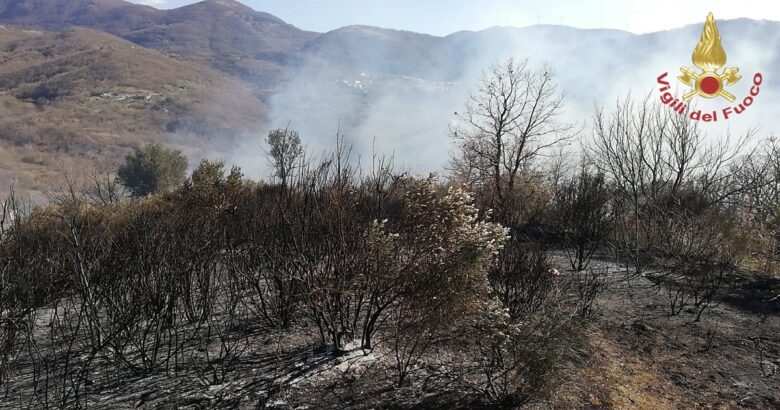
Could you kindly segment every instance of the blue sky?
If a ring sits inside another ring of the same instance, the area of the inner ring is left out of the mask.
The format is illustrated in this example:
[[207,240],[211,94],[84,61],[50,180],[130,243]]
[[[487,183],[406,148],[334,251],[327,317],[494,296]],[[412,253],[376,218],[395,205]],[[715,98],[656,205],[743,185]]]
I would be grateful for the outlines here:
[[[712,11],[717,19],[728,19],[742,17],[757,19],[780,20],[780,2],[767,0],[666,0],[644,1],[601,0],[587,1],[568,0],[548,1],[513,0],[277,0],[238,0],[256,10],[268,12],[303,29],[323,32],[351,24],[362,24],[413,31],[438,35],[444,35],[461,30],[478,30],[497,25],[526,26],[536,24],[562,24],[583,28],[613,28],[639,33],[669,29],[688,24],[699,24],[703,22],[708,11]],[[136,3],[148,4],[158,8],[171,8],[197,2],[192,0],[130,0]]]

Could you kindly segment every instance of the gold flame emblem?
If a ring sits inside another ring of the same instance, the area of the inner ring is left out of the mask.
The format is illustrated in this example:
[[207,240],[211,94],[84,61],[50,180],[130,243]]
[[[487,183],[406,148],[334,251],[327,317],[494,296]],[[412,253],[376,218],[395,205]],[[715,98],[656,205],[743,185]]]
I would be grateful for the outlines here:
[[726,63],[727,57],[721,42],[721,38],[717,28],[713,14],[710,12],[707,17],[700,40],[693,52],[692,57],[692,63],[702,71],[698,72],[688,67],[681,67],[682,76],[677,77],[681,82],[695,88],[683,96],[684,100],[689,100],[697,95],[707,98],[713,98],[720,96],[731,102],[735,100],[735,96],[723,89],[725,85],[733,85],[742,78],[738,74],[739,69],[735,67],[725,68],[722,72],[718,72]]

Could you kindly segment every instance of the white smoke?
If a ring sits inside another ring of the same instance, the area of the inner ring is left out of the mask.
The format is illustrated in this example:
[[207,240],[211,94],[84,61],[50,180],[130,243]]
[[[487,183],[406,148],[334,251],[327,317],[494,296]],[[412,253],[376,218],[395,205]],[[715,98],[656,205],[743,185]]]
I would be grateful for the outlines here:
[[[352,145],[354,154],[365,164],[374,153],[394,155],[397,164],[412,171],[435,171],[445,168],[451,148],[448,129],[474,89],[483,70],[492,63],[508,57],[528,58],[532,67],[541,68],[546,62],[554,70],[558,89],[566,94],[565,119],[576,124],[588,124],[595,105],[610,107],[618,99],[630,94],[635,97],[658,96],[656,78],[665,71],[680,97],[687,88],[676,80],[681,66],[691,66],[691,54],[699,39],[703,22],[676,30],[640,35],[614,30],[586,30],[560,26],[537,26],[526,28],[496,28],[478,32],[463,32],[445,38],[417,37],[409,33],[360,28],[347,30],[317,49],[305,51],[292,76],[271,99],[268,129],[290,126],[298,131],[314,153],[333,148],[338,127]],[[780,23],[743,20],[717,22],[728,57],[727,66],[738,66],[744,79],[728,89],[740,100],[748,94],[754,72],[763,72],[764,82],[754,104],[743,114],[730,120],[704,126],[713,135],[760,126],[763,136],[777,131],[772,117],[780,104],[775,85],[777,54],[768,44],[776,44],[780,33]],[[256,156],[242,158],[248,145],[241,145],[233,159],[251,175],[263,175],[264,171]],[[700,100],[696,107],[705,110],[720,109],[730,105],[725,99]],[[255,136],[250,143],[256,147],[261,137]],[[584,138],[589,135],[589,126],[585,126]],[[262,135],[268,130],[257,130]]]

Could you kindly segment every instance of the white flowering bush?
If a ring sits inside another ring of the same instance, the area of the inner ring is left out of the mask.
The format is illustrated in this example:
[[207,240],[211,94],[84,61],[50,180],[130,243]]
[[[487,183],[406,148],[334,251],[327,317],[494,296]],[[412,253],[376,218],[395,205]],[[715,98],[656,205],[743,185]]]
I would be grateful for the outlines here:
[[369,230],[369,245],[378,263],[378,282],[391,279],[396,287],[398,301],[391,313],[393,321],[393,343],[401,383],[411,367],[441,333],[445,333],[461,320],[482,307],[485,300],[489,299],[490,289],[486,273],[508,237],[508,230],[498,224],[480,220],[478,211],[470,194],[460,189],[451,188],[441,193],[436,186],[437,178],[432,176],[424,180],[414,182],[404,199],[404,209],[400,220],[393,225],[387,221],[374,222]]
[[498,224],[480,220],[478,211],[470,194],[460,189],[449,188],[444,194],[436,190],[436,177],[432,176],[424,180],[415,182],[405,198],[402,220],[396,223],[393,230],[387,221],[375,221],[369,230],[369,243],[374,255],[384,261],[383,270],[393,272],[399,281],[400,289],[405,302],[427,311],[428,315],[446,314],[450,317],[468,307],[469,303],[482,298],[490,292],[486,272],[508,237],[508,230]]

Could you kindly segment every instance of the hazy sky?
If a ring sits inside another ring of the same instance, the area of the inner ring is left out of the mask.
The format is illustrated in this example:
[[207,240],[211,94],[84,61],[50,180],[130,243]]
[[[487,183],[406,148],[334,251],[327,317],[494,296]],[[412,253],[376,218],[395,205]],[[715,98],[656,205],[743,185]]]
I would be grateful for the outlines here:
[[[516,0],[245,0],[241,2],[257,10],[271,13],[294,25],[304,29],[323,32],[351,24],[361,24],[407,30],[438,35],[443,35],[462,30],[478,30],[497,25],[526,26],[536,24],[562,24],[583,28],[612,28],[641,33],[675,28],[687,24],[699,24],[703,22],[708,11],[712,11],[717,19],[729,19],[743,17],[757,19],[780,20],[780,2],[772,0],[658,0],[651,1],[599,0],[590,1],[572,0],[545,1]],[[170,8],[197,2],[192,0],[130,0],[136,3],[148,4],[160,8]]]

